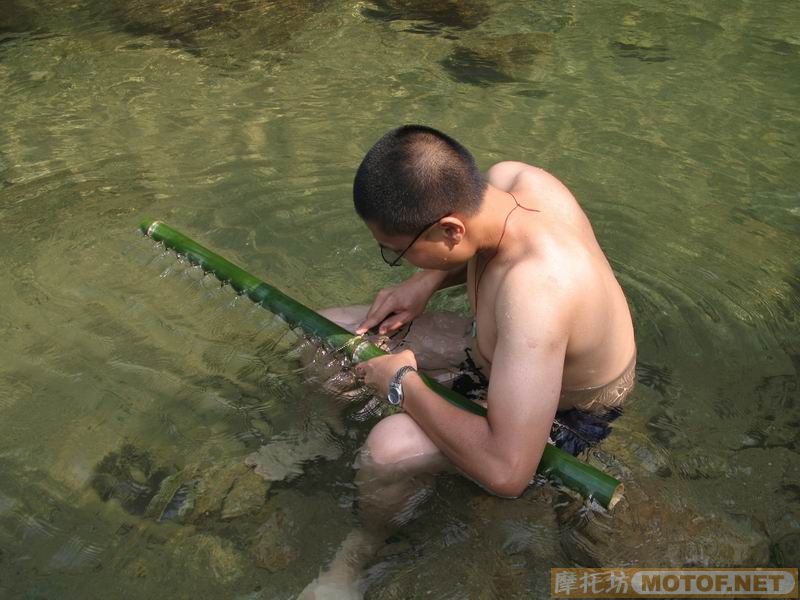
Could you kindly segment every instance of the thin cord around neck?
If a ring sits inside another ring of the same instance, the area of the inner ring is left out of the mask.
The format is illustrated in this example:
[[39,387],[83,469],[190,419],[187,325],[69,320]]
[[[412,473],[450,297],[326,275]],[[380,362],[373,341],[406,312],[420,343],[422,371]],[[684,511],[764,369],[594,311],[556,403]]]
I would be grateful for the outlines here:
[[474,291],[475,305],[475,318],[477,321],[478,307],[478,299],[479,283],[489,264],[497,255],[505,234],[508,221],[512,213],[518,208],[530,212],[541,212],[541,210],[524,207],[519,203],[513,193],[509,191],[508,193],[515,202],[515,206],[510,210],[505,219],[500,238],[496,246],[493,254],[486,262],[480,272],[480,274],[477,274],[477,259],[476,262],[476,278]]

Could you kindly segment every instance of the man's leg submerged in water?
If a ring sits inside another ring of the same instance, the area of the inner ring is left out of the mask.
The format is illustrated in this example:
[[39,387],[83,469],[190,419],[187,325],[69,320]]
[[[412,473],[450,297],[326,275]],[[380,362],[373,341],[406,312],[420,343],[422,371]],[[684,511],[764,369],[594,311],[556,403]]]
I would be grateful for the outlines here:
[[[413,419],[406,414],[400,413],[382,419],[371,431],[356,462],[357,470],[356,480],[359,490],[359,505],[363,527],[349,534],[326,570],[302,592],[300,598],[361,598],[357,583],[365,566],[382,547],[386,538],[392,531],[412,518],[416,509],[429,495],[433,487],[435,474],[452,468],[450,461],[443,455]],[[390,349],[401,350],[410,347],[414,349],[420,370],[441,374],[457,371],[458,365],[464,361],[471,321],[458,315],[443,313],[427,313],[417,319],[402,339],[398,336],[388,341]],[[319,311],[325,316],[352,331],[362,322],[369,306],[355,306]]]

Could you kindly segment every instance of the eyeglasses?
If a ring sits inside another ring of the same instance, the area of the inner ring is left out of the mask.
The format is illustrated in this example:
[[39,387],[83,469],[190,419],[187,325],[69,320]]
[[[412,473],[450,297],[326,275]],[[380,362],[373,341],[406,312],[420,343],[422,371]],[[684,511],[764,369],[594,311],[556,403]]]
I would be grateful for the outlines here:
[[404,255],[425,232],[434,225],[438,223],[441,219],[451,215],[448,213],[425,226],[421,229],[407,246],[400,252],[391,249],[379,244],[382,259],[391,267],[399,266],[400,262]]

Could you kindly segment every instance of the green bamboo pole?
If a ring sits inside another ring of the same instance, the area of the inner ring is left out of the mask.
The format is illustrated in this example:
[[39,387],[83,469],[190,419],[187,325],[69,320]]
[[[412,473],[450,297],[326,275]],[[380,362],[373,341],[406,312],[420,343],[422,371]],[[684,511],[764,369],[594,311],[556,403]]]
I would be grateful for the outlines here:
[[[144,220],[139,227],[146,235],[187,258],[191,262],[214,274],[221,282],[229,284],[239,293],[245,295],[254,302],[271,311],[292,327],[298,327],[321,340],[332,349],[344,351],[354,362],[362,362],[387,353],[363,337],[355,335],[237,266],[160,221]],[[622,496],[623,486],[618,480],[550,444],[546,444],[537,471],[588,497],[593,498],[606,508],[611,509]],[[449,389],[424,374],[420,374],[426,385],[449,402],[476,415],[486,416],[487,412],[484,407]]]

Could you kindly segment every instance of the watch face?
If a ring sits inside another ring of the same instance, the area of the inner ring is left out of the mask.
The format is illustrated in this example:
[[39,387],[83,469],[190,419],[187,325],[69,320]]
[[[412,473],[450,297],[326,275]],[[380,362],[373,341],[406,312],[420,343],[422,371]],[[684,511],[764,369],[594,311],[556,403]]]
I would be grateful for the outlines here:
[[400,404],[401,397],[401,393],[399,387],[391,386],[388,392],[388,399],[389,403],[396,406]]

